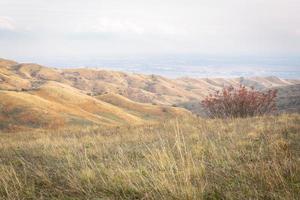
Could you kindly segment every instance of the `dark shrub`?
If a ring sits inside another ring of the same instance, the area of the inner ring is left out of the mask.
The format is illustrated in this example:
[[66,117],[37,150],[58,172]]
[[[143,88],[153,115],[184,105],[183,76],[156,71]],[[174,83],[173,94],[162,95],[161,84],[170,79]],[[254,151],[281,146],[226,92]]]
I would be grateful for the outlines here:
[[202,106],[203,106],[208,116],[214,118],[244,117],[248,117],[269,114],[276,110],[276,102],[277,90],[269,90],[265,92],[258,91],[253,89],[254,88],[249,89],[242,85],[237,88],[231,87],[226,87],[221,91],[217,91],[215,94],[211,94],[205,98],[202,102]]

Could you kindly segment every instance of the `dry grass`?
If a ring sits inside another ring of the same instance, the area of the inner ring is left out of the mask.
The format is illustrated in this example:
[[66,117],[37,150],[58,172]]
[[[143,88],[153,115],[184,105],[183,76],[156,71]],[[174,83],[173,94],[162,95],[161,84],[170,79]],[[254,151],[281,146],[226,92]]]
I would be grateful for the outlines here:
[[78,125],[86,125],[95,124],[105,126],[117,126],[129,124],[132,125],[139,125],[150,122],[156,122],[165,119],[169,119],[174,117],[191,115],[190,111],[180,108],[173,108],[169,106],[165,106],[145,104],[134,102],[124,97],[116,95],[110,95],[111,101],[106,102],[86,94],[82,91],[64,84],[49,81],[35,90],[27,91],[0,91],[0,130],[9,130],[13,132],[17,130],[28,130],[38,128],[42,128],[47,129]]
[[189,114],[184,109],[180,108],[176,108],[168,106],[158,105],[154,105],[145,103],[141,103],[133,101],[123,96],[117,94],[110,93],[101,95],[95,97],[100,100],[108,103],[123,109],[131,114],[139,117],[143,119],[157,119],[161,120],[169,118],[187,115]]
[[284,115],[276,117],[262,117],[221,121],[221,120],[187,119],[175,120],[158,125],[154,125],[135,127],[124,127],[117,129],[86,128],[81,130],[68,130],[52,132],[43,131],[27,133],[0,133],[0,199],[152,199],[297,199],[300,195],[300,115]]
[[[78,89],[84,91],[95,94],[102,94],[106,92],[110,93],[119,94],[137,102],[152,103],[170,105],[174,104],[185,103],[202,100],[207,95],[221,89],[225,86],[231,85],[236,87],[241,84],[247,86],[253,86],[257,89],[267,89],[273,87],[282,87],[282,93],[289,93],[291,88],[284,88],[284,86],[288,86],[300,83],[300,80],[286,80],[274,77],[230,78],[231,79],[219,78],[202,78],[198,79],[192,78],[188,78],[170,79],[155,75],[146,75],[105,70],[83,68],[69,69],[64,69],[48,68],[40,65],[27,63],[19,64],[13,61],[0,59],[0,79],[5,80],[0,83],[0,89],[5,90],[12,90],[31,89],[46,81],[55,81]],[[292,96],[296,96],[293,92]]]

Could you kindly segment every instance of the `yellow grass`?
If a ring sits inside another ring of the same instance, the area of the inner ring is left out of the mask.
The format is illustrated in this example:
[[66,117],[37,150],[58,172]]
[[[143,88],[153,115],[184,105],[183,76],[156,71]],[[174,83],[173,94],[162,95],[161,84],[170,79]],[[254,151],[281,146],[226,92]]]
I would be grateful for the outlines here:
[[46,67],[37,64],[23,63],[19,64],[13,61],[5,60],[0,58],[0,89],[5,90],[18,90],[35,88],[39,85],[47,81],[55,81],[78,89],[93,94],[100,95],[107,92],[119,94],[137,102],[153,103],[168,105],[199,101],[209,94],[222,89],[224,85],[238,86],[242,84],[246,86],[254,86],[261,89],[268,89],[274,87],[282,87],[285,92],[291,89],[284,87],[300,83],[299,80],[287,80],[274,77],[230,78],[232,79],[218,78],[203,78],[199,79],[191,78],[168,79],[157,75],[146,75],[131,73],[126,73],[115,71],[104,70],[83,68],[79,69],[61,69]]
[[[109,102],[107,98],[103,101],[94,97],[90,96],[79,90],[68,85],[53,81],[49,81],[38,88],[27,91],[10,91],[0,90],[0,129],[12,130],[12,131],[37,128],[58,128],[73,125],[87,125],[94,124],[106,126],[118,126],[126,124],[136,125],[165,119],[174,117],[191,115],[189,112],[183,109],[164,106],[136,103],[124,97],[112,96]],[[115,101],[117,99],[117,105]]]
[[106,129],[95,127],[76,128],[67,130],[55,131],[42,131],[15,133],[0,133],[0,199],[14,200],[19,199],[186,199],[298,199],[300,195],[300,115],[283,115],[274,117],[262,117],[243,119],[221,120],[209,120],[189,118],[174,120],[160,124]]
[[105,94],[101,95],[95,97],[100,100],[108,103],[123,109],[134,115],[138,116],[142,118],[165,119],[169,117],[188,115],[187,109],[171,107],[169,106],[155,105],[144,103],[135,102],[123,96],[117,94],[111,93],[107,93],[109,94]]

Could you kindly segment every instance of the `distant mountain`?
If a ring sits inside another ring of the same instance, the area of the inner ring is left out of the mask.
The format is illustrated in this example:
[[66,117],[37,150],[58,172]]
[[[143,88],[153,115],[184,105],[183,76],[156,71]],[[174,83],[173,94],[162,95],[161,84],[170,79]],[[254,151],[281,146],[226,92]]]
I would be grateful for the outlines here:
[[228,79],[222,78],[184,78],[170,79],[156,75],[146,75],[113,71],[83,68],[79,69],[61,69],[45,67],[37,64],[25,63],[18,63],[10,60],[0,59],[0,117],[1,121],[0,129],[43,127],[58,127],[67,125],[86,124],[99,124],[108,126],[133,123],[138,124],[152,121],[165,119],[176,116],[183,116],[190,113],[184,109],[174,107],[182,107],[198,114],[203,113],[200,103],[203,98],[210,93],[220,90],[225,86],[234,86],[243,85],[261,90],[275,88],[279,90],[278,104],[281,111],[299,111],[300,80],[290,80],[273,77],[232,78]]

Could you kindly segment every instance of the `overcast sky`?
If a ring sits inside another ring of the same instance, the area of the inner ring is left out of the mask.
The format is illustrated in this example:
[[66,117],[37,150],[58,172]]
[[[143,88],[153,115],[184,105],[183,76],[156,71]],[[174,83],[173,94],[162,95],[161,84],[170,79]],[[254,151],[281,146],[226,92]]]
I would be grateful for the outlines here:
[[300,56],[300,0],[146,0],[33,0],[0,0],[0,57],[37,62],[45,60],[60,58],[83,58],[87,59],[108,58],[116,59],[129,57],[134,58],[152,56],[177,55],[198,55],[216,57],[262,57],[283,58]]

